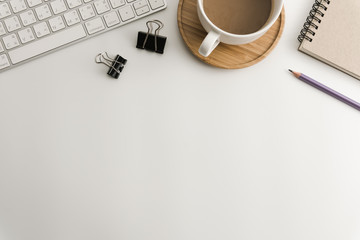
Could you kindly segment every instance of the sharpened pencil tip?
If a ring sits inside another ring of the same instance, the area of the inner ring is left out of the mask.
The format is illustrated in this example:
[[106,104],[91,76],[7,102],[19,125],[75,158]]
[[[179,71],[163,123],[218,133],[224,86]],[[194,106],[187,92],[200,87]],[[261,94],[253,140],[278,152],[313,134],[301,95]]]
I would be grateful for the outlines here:
[[290,69],[289,70],[296,78],[300,78],[300,77],[302,74],[298,72],[294,71]]

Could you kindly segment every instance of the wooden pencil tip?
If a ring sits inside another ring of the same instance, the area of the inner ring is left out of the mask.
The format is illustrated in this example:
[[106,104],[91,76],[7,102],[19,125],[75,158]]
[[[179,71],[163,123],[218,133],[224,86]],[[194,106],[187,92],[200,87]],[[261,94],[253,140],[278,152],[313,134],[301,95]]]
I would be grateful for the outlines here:
[[299,78],[301,75],[301,73],[294,71],[290,69],[288,69],[295,77]]

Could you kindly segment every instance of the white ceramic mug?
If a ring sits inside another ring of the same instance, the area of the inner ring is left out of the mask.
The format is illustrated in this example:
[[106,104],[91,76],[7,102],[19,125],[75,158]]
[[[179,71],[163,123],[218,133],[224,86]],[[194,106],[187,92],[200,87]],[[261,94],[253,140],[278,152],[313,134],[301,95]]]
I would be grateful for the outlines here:
[[199,49],[199,53],[205,57],[209,56],[212,51],[217,47],[220,42],[232,45],[239,45],[249,43],[257,39],[267,32],[270,28],[275,22],[279,16],[281,12],[283,6],[284,0],[272,0],[272,10],[267,22],[257,31],[253,33],[247,34],[233,34],[225,31],[221,29],[211,22],[207,16],[204,9],[203,2],[205,0],[197,0],[197,10],[199,18],[201,23],[204,28],[208,33],[206,37],[203,41]]

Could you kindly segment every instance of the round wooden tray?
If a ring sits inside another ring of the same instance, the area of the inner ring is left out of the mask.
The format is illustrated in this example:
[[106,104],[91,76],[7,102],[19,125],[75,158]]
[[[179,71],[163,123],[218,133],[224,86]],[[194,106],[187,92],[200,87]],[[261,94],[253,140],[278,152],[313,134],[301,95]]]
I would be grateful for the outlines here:
[[201,24],[197,14],[197,5],[196,0],[180,0],[178,7],[178,26],[183,39],[188,47],[194,55],[203,61],[213,66],[228,69],[237,69],[251,66],[257,63],[266,57],[276,46],[282,34],[285,21],[285,11],[283,9],[279,17],[272,27],[261,37],[252,43],[241,45],[229,45],[221,43],[219,45],[208,57],[204,57],[197,52],[203,40],[207,34]]

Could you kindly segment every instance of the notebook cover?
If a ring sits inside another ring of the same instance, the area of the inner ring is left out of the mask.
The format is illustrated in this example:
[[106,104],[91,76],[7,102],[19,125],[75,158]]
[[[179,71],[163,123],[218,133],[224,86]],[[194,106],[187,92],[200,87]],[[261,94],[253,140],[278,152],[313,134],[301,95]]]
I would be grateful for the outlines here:
[[329,5],[327,11],[320,9],[324,14],[324,16],[319,18],[321,19],[321,23],[313,22],[318,25],[318,29],[309,28],[315,32],[315,37],[308,33],[307,36],[313,39],[312,42],[305,39],[303,41],[300,45],[299,50],[338,69],[360,80],[360,0],[331,0]]

